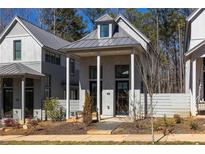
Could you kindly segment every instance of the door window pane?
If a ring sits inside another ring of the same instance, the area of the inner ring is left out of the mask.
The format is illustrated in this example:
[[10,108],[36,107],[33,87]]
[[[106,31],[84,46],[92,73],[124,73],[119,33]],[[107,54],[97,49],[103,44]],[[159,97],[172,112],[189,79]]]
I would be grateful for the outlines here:
[[129,78],[129,65],[116,65],[115,70],[115,77],[118,78]]

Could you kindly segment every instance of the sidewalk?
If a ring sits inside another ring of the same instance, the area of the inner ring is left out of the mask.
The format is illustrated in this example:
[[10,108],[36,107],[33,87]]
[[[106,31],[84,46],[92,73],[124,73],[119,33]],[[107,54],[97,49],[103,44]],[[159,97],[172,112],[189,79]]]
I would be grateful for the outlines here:
[[[63,141],[82,142],[87,142],[92,141],[90,142],[101,141],[107,142],[106,141],[120,142],[127,141],[146,142],[150,142],[151,140],[151,136],[150,134],[138,135],[125,134],[123,135],[32,135],[26,136],[16,135],[0,136],[0,141]],[[163,137],[163,135],[161,134],[156,134],[155,137],[155,141],[160,140],[158,139],[163,138],[159,141],[164,142],[162,141],[173,142],[177,141],[186,142],[205,142],[205,134],[173,134]]]

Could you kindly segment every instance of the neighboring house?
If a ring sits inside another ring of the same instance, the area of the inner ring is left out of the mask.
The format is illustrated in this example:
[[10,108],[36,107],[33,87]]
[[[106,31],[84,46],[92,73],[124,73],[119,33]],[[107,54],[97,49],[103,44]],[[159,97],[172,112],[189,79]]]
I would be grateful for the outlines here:
[[192,97],[191,104],[191,111],[193,115],[200,114],[203,109],[204,112],[205,108],[205,27],[204,29],[205,21],[205,10],[203,9],[196,9],[187,19],[186,40],[186,48],[185,59],[186,63],[185,72],[185,87],[186,93],[190,93]]
[[[15,17],[3,32],[0,37],[0,113],[0,117],[11,117],[22,120],[27,117],[30,117],[42,119],[43,115],[42,108],[43,110],[43,102],[46,97],[57,97],[60,99],[65,99],[66,81],[66,58],[65,54],[57,50],[63,46],[70,44],[71,43],[58,37],[51,33],[46,31],[19,17]],[[70,90],[72,99],[78,99],[78,76],[75,67],[75,61],[71,59],[71,90]]]
[[97,29],[93,31],[83,38],[68,45],[60,50],[67,52],[67,118],[69,118],[71,105],[70,102],[69,92],[70,86],[69,64],[70,58],[75,57],[79,62],[79,87],[80,91],[79,102],[79,110],[82,111],[85,99],[85,93],[86,91],[90,92],[94,102],[92,106],[93,111],[99,111],[100,114],[105,116],[128,115],[134,114],[135,109],[140,101],[140,95],[142,87],[142,81],[136,65],[135,55],[145,51],[149,51],[149,47],[150,40],[135,27],[126,19],[121,15],[120,15],[114,19],[107,14],[106,14],[95,21]]

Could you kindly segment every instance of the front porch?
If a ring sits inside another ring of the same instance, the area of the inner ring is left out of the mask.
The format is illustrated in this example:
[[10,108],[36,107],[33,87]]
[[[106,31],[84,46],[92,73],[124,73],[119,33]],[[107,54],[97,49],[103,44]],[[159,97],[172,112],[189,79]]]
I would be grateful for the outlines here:
[[139,109],[140,97],[140,92],[143,88],[142,81],[138,72],[135,60],[135,56],[141,52],[141,49],[135,48],[120,48],[116,49],[112,49],[92,51],[77,51],[67,55],[67,119],[70,115],[70,104],[69,91],[70,87],[69,82],[70,73],[69,68],[70,68],[69,64],[70,58],[74,57],[78,60],[80,64],[79,77],[79,110],[83,111],[83,107],[85,99],[85,92],[88,91],[93,99],[93,105],[92,107],[93,111],[97,111],[100,115],[105,116],[132,116],[130,117],[137,116],[137,110]]
[[41,101],[42,103],[41,96],[41,79],[44,75],[22,64],[18,63],[14,63],[14,64],[7,65],[0,67],[0,110],[1,108],[0,117],[3,118],[11,118],[19,120],[23,122],[25,121],[25,118],[41,118],[41,107],[42,109]]

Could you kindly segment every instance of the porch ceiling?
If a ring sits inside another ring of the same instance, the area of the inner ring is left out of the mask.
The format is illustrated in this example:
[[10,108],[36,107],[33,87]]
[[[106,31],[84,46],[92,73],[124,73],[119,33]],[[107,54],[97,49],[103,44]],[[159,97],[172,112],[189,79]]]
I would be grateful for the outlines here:
[[33,78],[37,77],[41,77],[45,76],[45,75],[37,71],[32,69],[27,66],[20,63],[11,63],[13,64],[5,65],[0,67],[0,77],[9,77],[22,76],[35,77]]

